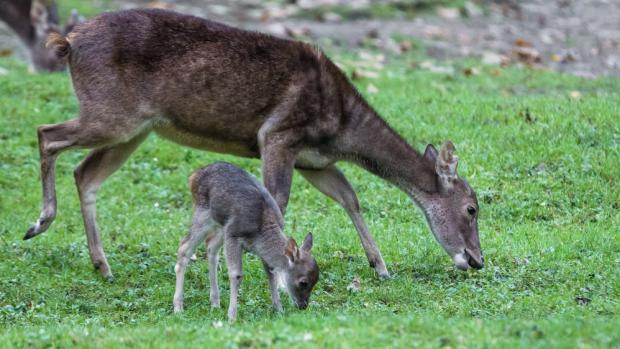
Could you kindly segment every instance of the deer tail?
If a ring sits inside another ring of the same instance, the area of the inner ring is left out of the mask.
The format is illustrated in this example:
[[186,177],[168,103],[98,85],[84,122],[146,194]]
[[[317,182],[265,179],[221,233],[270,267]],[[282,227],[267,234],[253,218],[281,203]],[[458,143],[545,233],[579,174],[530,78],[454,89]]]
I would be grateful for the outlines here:
[[71,51],[71,46],[69,40],[61,34],[57,32],[53,32],[49,34],[46,44],[46,48],[51,48],[55,53],[58,58],[62,58],[68,55]]

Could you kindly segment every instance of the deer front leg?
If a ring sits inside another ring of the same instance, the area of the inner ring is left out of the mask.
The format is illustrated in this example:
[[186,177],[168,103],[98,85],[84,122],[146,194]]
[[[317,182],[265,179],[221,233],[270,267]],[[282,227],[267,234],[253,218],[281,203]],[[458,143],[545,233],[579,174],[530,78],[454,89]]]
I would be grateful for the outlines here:
[[299,170],[300,174],[321,192],[339,203],[347,212],[355,226],[368,259],[370,266],[374,268],[381,278],[389,278],[389,274],[386,268],[385,263],[381,254],[365,223],[360,211],[359,203],[356,194],[342,172],[334,166],[330,166],[322,170]]
[[239,287],[242,279],[242,248],[240,242],[235,238],[231,238],[229,234],[226,233],[224,245],[226,258],[228,269],[230,285],[230,301],[228,311],[228,318],[231,323],[235,321],[237,317]]
[[263,262],[263,266],[268,276],[268,279],[273,307],[275,311],[279,313],[283,311],[280,298],[278,287],[278,281],[275,274],[267,264]]
[[183,312],[184,292],[184,278],[187,265],[195,249],[200,243],[204,241],[208,234],[212,232],[215,225],[211,217],[208,209],[200,207],[196,207],[192,221],[192,225],[188,234],[182,241],[178,250],[177,258],[177,262],[175,266],[176,280],[176,286],[173,301],[173,309],[175,313]]
[[212,308],[220,308],[220,297],[218,283],[217,279],[218,269],[219,255],[219,251],[223,243],[223,234],[219,233],[208,236],[206,243],[207,244],[208,262],[209,273],[210,287],[210,302]]
[[279,144],[268,143],[261,150],[262,170],[263,180],[266,188],[274,198],[281,211],[282,215],[284,215],[288,202],[292,181],[292,175],[295,159],[295,152],[283,145]]

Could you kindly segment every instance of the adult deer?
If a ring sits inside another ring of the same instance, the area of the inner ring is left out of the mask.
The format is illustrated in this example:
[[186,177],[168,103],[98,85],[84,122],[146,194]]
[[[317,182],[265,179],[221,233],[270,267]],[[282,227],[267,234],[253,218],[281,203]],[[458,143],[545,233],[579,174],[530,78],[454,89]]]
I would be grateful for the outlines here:
[[61,30],[59,22],[59,18],[56,4],[54,0],[0,0],[0,20],[4,21],[18,36],[29,52],[33,70],[42,71],[56,71],[65,69],[65,64],[55,55],[53,51],[45,47],[45,42],[49,34],[54,32],[61,33],[68,33],[80,21],[76,11],[73,11],[64,28]]
[[430,144],[422,156],[405,142],[366,102],[342,73],[320,50],[308,44],[280,39],[259,33],[244,31],[203,19],[162,10],[139,9],[104,14],[76,27],[67,38],[57,35],[51,37],[48,43],[61,57],[67,57],[75,91],[80,104],[80,117],[62,123],[39,126],[38,131],[43,191],[43,208],[39,219],[28,231],[24,238],[29,239],[47,230],[56,215],[54,164],[59,153],[72,148],[94,148],[75,171],[90,255],[95,267],[107,278],[112,274],[102,247],[95,217],[96,192],[104,180],[120,167],[151,131],[183,145],[212,151],[262,159],[262,174],[265,185],[284,214],[289,195],[294,168],[321,192],[335,200],[347,211],[357,230],[371,266],[383,277],[389,276],[384,261],[363,220],[357,198],[350,185],[333,163],[342,160],[353,162],[394,184],[406,193],[421,207],[436,238],[460,269],[483,266],[477,227],[478,206],[475,194],[466,181],[457,176],[457,157],[453,155],[454,148],[449,141],[438,151]]

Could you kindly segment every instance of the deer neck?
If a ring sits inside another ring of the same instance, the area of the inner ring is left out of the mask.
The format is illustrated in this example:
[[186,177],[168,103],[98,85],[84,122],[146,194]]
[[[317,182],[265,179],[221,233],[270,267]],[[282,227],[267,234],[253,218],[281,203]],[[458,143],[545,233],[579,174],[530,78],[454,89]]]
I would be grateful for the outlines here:
[[421,193],[431,193],[437,191],[437,185],[434,165],[414,149],[386,123],[362,97],[356,93],[349,97],[349,101],[345,105],[344,112],[350,122],[345,140],[347,149],[345,157],[350,161],[364,168],[370,172],[394,184],[420,204],[419,198]]

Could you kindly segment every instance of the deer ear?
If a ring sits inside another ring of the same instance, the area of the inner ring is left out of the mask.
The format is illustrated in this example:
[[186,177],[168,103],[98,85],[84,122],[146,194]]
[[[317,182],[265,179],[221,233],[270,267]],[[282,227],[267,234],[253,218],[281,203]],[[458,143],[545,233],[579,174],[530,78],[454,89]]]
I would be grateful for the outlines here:
[[68,34],[71,30],[72,31],[75,26],[83,22],[84,22],[84,18],[80,16],[79,15],[77,10],[76,9],[72,9],[70,16],[67,21],[64,30],[64,34]]
[[301,249],[304,251],[308,252],[312,249],[313,243],[313,236],[311,232],[309,232],[306,236],[303,243],[302,244]]
[[287,244],[285,248],[284,255],[288,258],[291,263],[294,263],[295,261],[298,257],[299,252],[298,247],[296,242],[293,238],[289,238],[287,242]]
[[446,141],[442,146],[437,159],[435,168],[437,174],[440,178],[442,183],[445,185],[451,185],[452,181],[457,178],[457,173],[458,157],[454,155],[455,147],[451,141]]
[[41,37],[45,35],[50,26],[48,19],[49,15],[48,11],[44,3],[39,0],[33,0],[30,10],[30,18],[31,24],[35,30],[37,34]]
[[426,159],[427,159],[432,163],[436,163],[437,155],[438,157],[438,152],[434,145],[432,144],[428,144],[426,147],[423,157]]

